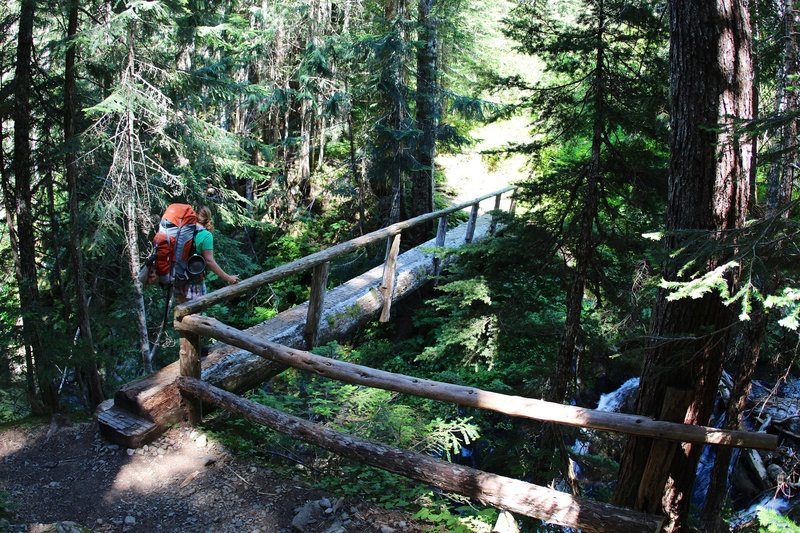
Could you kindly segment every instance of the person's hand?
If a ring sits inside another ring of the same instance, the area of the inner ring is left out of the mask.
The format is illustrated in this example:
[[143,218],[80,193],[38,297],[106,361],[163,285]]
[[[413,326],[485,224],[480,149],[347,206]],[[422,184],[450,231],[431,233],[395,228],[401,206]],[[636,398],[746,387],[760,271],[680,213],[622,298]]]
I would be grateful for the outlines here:
[[239,275],[234,275],[232,276],[228,276],[228,284],[234,284],[238,283],[239,279]]

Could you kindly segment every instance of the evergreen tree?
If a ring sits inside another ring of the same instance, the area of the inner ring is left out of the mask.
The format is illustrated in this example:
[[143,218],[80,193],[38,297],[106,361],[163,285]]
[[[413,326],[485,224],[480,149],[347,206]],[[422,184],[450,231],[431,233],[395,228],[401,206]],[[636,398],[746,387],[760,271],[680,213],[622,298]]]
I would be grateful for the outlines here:
[[[415,160],[418,166],[412,173],[412,191],[411,216],[417,216],[434,211],[434,167],[436,148],[436,133],[441,114],[439,110],[440,93],[438,75],[438,31],[435,10],[436,0],[418,0],[418,38],[420,42],[417,53],[416,99],[415,119],[417,126],[421,131],[417,144]],[[414,239],[418,242],[425,242],[430,232],[430,227],[421,226],[414,232]]]
[[4,195],[6,212],[13,215],[13,222],[8,225],[12,236],[16,279],[19,291],[19,304],[25,342],[25,363],[28,398],[34,413],[42,414],[45,409],[57,410],[57,401],[51,381],[42,338],[43,331],[40,315],[38,280],[36,257],[32,188],[32,176],[31,139],[32,119],[31,90],[33,83],[32,62],[35,4],[35,0],[23,0],[20,4],[14,87],[14,151],[11,166],[14,178],[13,183],[4,183]]
[[[565,327],[548,396],[551,401],[564,401],[577,366],[576,347],[583,338],[581,324],[587,286],[591,286],[594,298],[619,304],[626,286],[601,274],[611,265],[605,257],[619,257],[634,249],[644,249],[640,234],[654,224],[658,205],[657,196],[664,178],[663,143],[666,137],[662,119],[664,31],[656,6],[647,4],[634,7],[628,3],[602,0],[586,2],[580,9],[570,3],[571,11],[564,13],[565,3],[522,3],[508,20],[508,35],[519,42],[519,50],[543,59],[548,73],[547,82],[530,88],[519,78],[504,80],[504,86],[523,89],[528,96],[522,105],[532,111],[537,141],[515,149],[531,152],[537,162],[538,174],[525,185],[524,198],[534,207],[531,218],[542,233],[543,242],[534,244],[568,259]],[[635,275],[631,269],[626,274],[629,280]]]
[[[733,1],[715,5],[691,0],[670,3],[672,120],[670,168],[670,191],[667,215],[665,249],[673,253],[664,267],[664,280],[677,281],[687,275],[686,262],[696,260],[698,244],[719,239],[724,231],[743,227],[749,193],[749,138],[735,135],[735,120],[746,120],[752,117],[750,22],[746,3]],[[644,362],[636,413],[661,419],[702,425],[707,424],[712,411],[732,317],[718,293],[712,292],[696,299],[669,299],[667,289],[660,290],[654,311],[653,342]],[[702,446],[629,438],[621,464],[615,503],[667,514],[669,531],[686,531],[691,489]],[[728,259],[723,251],[711,259],[704,259],[707,270],[723,269]]]

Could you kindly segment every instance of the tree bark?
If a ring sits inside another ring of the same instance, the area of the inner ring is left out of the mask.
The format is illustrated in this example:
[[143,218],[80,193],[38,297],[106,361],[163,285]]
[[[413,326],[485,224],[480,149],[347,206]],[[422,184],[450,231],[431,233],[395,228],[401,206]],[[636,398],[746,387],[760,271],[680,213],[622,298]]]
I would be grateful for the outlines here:
[[[674,0],[670,5],[672,118],[671,149],[666,248],[668,252],[691,249],[665,264],[663,277],[667,280],[687,281],[679,271],[688,259],[698,259],[699,247],[692,247],[692,236],[704,235],[705,244],[712,246],[722,231],[743,227],[749,191],[750,139],[738,137],[734,131],[736,119],[749,119],[752,115],[752,73],[749,16],[746,4],[735,0],[708,3],[703,0]],[[668,290],[660,289],[654,311],[653,339],[644,363],[636,413],[658,417],[667,388],[687,391],[688,402],[672,411],[674,420],[690,424],[707,424],[711,415],[733,316],[716,292],[694,300],[667,301]],[[701,446],[687,443],[674,452],[665,475],[655,479],[644,471],[654,447],[650,439],[632,438],[627,443],[621,464],[615,503],[653,512],[661,510],[668,515],[668,531],[684,531]],[[712,270],[725,261],[723,253],[703,259],[705,270]],[[644,478],[656,486],[664,497],[652,497],[653,491],[639,491]]]
[[85,274],[80,245],[79,232],[78,179],[75,152],[76,147],[75,124],[75,103],[76,83],[75,62],[77,45],[74,40],[78,25],[78,1],[73,0],[69,5],[67,36],[68,45],[65,58],[64,110],[63,119],[65,150],[65,177],[67,181],[69,209],[69,234],[71,263],[74,274],[74,283],[78,316],[80,329],[90,358],[81,366],[85,376],[88,391],[89,406],[93,409],[105,399],[97,366],[84,278]]
[[[438,0],[420,0],[418,4],[418,40],[422,43],[417,52],[417,84],[416,107],[416,123],[421,132],[417,145],[415,157],[418,168],[411,173],[412,185],[412,217],[434,211],[434,174],[436,134],[440,117],[438,98],[438,39],[437,22],[432,13]],[[433,227],[433,223],[416,228],[412,235],[412,242],[420,243],[429,239]]]
[[31,63],[33,43],[33,31],[35,0],[22,0],[20,10],[15,80],[14,121],[14,154],[12,162],[14,177],[14,209],[16,224],[18,255],[15,270],[19,291],[20,306],[26,349],[26,377],[28,399],[35,414],[43,414],[45,408],[57,409],[57,398],[47,390],[53,389],[44,377],[46,362],[40,336],[40,324],[38,318],[39,293],[37,285],[37,277],[34,224],[32,212],[31,153],[30,139],[31,119],[30,93],[32,85],[32,72]]
[[[751,318],[742,324],[736,342],[730,343],[728,359],[733,370],[734,381],[726,409],[724,429],[737,429],[741,427],[746,401],[750,391],[752,380],[766,333],[768,318],[761,299],[753,298]],[[784,123],[778,132],[778,150],[781,155],[769,170],[767,184],[767,205],[765,215],[767,219],[788,219],[790,212],[784,208],[790,203],[798,161],[796,146],[799,121],[795,118]],[[795,30],[798,22],[798,11],[790,0],[784,0],[781,5],[784,44],[783,63],[778,73],[777,88],[777,109],[779,116],[792,116],[800,109],[799,94],[792,81],[800,71],[800,51]],[[701,518],[703,530],[712,533],[722,531],[722,508],[727,490],[727,483],[732,451],[720,449],[716,455],[708,491],[703,507]],[[775,293],[780,283],[780,272],[774,269],[765,278],[758,288],[765,295]],[[784,247],[777,245],[764,263],[774,265],[782,253]],[[751,177],[751,188],[756,183]],[[755,198],[751,192],[751,200]]]

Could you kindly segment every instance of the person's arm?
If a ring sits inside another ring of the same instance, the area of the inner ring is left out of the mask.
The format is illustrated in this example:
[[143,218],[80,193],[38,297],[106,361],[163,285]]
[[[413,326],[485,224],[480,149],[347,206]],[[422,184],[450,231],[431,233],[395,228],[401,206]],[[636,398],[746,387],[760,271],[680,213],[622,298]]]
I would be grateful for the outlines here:
[[201,252],[208,268],[229,284],[237,283],[239,279],[239,275],[228,275],[218,264],[215,260],[213,254],[213,249],[206,249]]

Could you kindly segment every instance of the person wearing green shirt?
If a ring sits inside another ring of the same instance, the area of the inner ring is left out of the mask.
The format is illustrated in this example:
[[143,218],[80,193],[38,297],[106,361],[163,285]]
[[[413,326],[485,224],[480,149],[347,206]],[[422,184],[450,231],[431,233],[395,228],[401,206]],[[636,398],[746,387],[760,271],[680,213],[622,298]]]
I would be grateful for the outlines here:
[[[201,255],[204,259],[208,268],[229,284],[236,284],[239,280],[239,275],[230,275],[225,272],[214,259],[213,246],[213,233],[214,225],[210,209],[206,206],[201,206],[196,210],[198,230],[195,236],[195,246],[197,253]],[[186,285],[181,291],[176,288],[175,299],[180,303],[196,298],[206,293],[205,281],[200,282]]]

